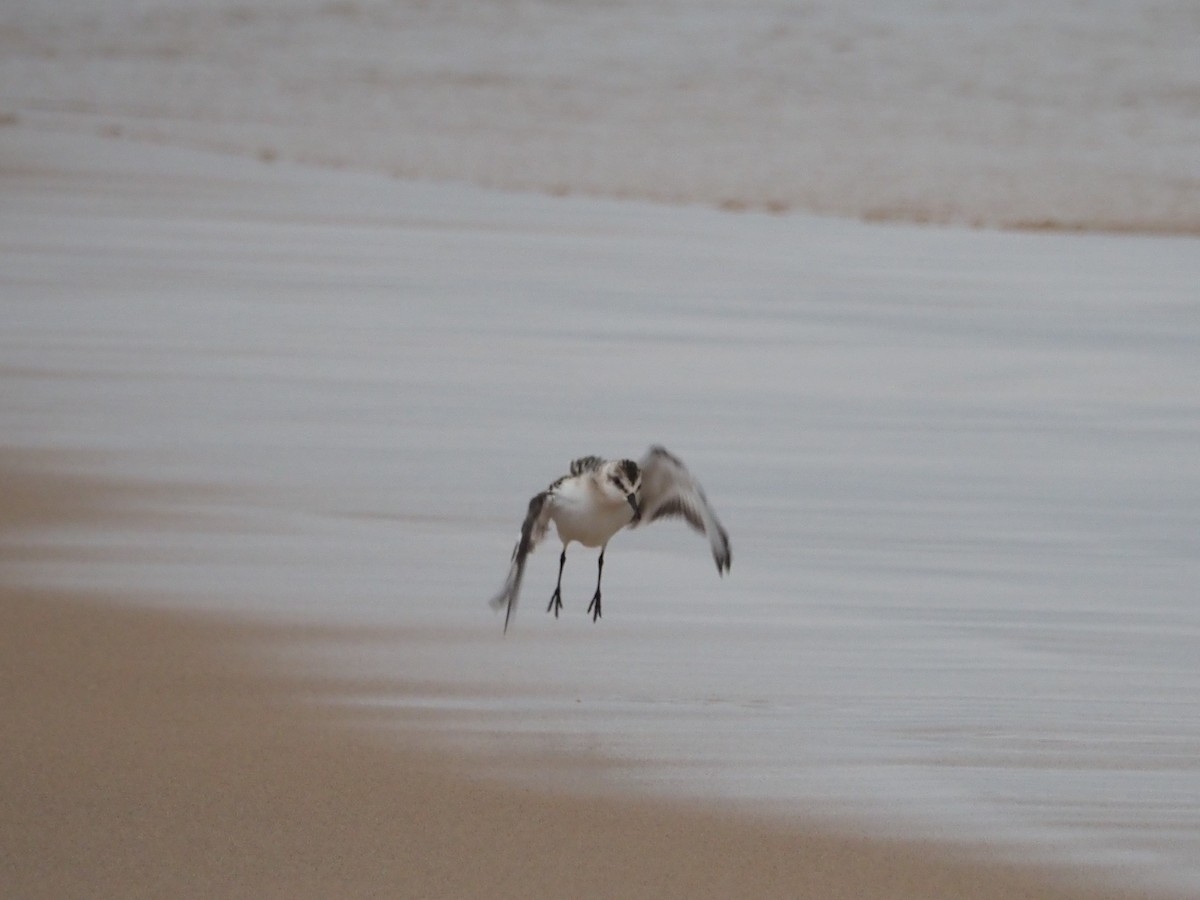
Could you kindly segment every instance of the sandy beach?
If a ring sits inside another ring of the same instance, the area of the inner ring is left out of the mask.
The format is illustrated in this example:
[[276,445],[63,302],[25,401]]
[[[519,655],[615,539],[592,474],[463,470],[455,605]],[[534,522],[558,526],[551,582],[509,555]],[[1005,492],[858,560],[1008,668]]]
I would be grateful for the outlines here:
[[[651,802],[633,797],[585,797],[502,784],[473,775],[471,760],[413,739],[385,739],[351,726],[346,711],[312,704],[313,697],[336,696],[347,685],[265,666],[263,649],[289,641],[289,629],[137,608],[126,598],[37,591],[6,583],[0,589],[0,630],[4,716],[0,740],[0,878],[7,896],[24,898],[177,897],[658,897],[784,897],[820,900],[937,900],[941,898],[1083,900],[1146,897],[1081,883],[1057,872],[989,862],[985,853],[793,827],[697,805]],[[8,452],[0,462],[0,543],[9,562],[23,527],[86,522],[102,529],[105,504],[119,502],[122,487],[82,479]]]

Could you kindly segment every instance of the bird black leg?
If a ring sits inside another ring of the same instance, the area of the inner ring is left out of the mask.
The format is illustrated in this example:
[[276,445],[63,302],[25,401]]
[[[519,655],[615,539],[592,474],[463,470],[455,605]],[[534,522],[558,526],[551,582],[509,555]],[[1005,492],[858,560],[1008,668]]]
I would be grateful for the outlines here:
[[566,557],[566,547],[564,546],[560,559],[560,565],[556,587],[549,604],[547,608],[547,613],[552,611],[557,618],[562,607],[561,592],[561,580]]
[[594,622],[601,617],[601,582],[604,559],[604,550],[602,547],[598,562],[598,573],[596,590],[587,611],[593,614],[593,620]]

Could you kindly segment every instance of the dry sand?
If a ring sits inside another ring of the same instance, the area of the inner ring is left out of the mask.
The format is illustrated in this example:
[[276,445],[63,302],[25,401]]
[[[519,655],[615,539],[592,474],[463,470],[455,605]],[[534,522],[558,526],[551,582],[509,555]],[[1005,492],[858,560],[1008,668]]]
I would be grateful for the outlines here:
[[[5,897],[490,897],[797,897],[831,900],[974,898],[1118,898],[1136,894],[1094,888],[1057,873],[986,861],[982,853],[789,827],[728,811],[633,798],[573,796],[499,783],[473,774],[469,761],[405,738],[350,729],[345,712],[312,703],[313,692],[334,695],[341,686],[304,674],[283,675],[263,662],[266,642],[288,640],[288,629],[136,608],[116,597],[69,596],[4,584],[0,589],[0,658],[3,662],[3,731],[0,735],[0,883]],[[32,523],[91,521],[101,528],[105,506],[117,506],[123,487],[49,473],[22,456],[0,453],[0,549],[8,560],[20,551],[20,530]]]

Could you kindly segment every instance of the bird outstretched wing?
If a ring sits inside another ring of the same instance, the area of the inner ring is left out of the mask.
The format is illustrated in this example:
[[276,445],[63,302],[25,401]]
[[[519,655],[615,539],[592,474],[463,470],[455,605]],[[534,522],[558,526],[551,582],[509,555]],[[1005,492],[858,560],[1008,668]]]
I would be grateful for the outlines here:
[[489,601],[494,609],[506,608],[505,633],[516,607],[524,572],[526,558],[536,547],[546,534],[550,518],[550,491],[544,491],[531,498],[518,540],[514,548],[509,573],[501,590]]
[[640,461],[641,477],[641,522],[649,523],[664,517],[683,517],[694,530],[708,537],[719,575],[730,570],[731,552],[728,535],[711,508],[701,487],[682,462],[662,446],[656,445],[650,448]]

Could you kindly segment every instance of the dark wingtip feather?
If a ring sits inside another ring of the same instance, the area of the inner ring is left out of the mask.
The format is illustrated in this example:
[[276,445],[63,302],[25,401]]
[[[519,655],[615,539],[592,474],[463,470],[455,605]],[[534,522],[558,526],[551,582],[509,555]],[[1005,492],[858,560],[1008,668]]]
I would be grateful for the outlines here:
[[724,528],[718,524],[717,526],[720,539],[720,550],[714,552],[714,556],[716,563],[719,575],[723,576],[724,572],[729,572],[731,568],[732,553],[728,535]]
[[727,553],[721,556],[714,555],[719,576],[721,576],[730,571],[731,565],[731,556]]

